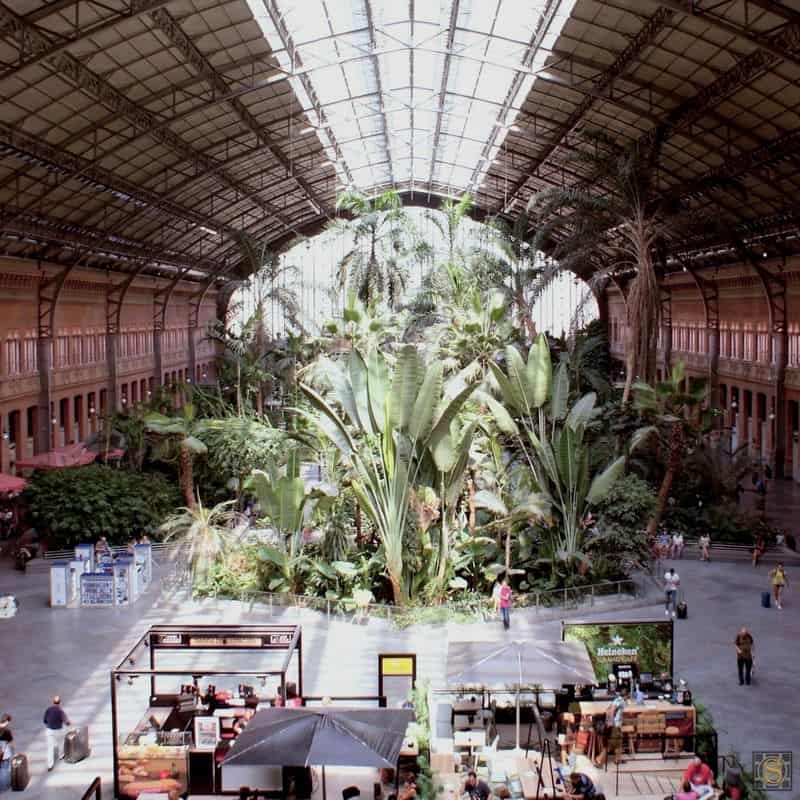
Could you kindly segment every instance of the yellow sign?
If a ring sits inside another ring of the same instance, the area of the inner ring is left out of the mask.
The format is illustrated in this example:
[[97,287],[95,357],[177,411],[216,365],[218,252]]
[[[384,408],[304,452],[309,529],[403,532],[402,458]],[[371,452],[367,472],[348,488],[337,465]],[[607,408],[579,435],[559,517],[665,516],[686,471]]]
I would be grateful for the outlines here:
[[381,660],[381,671],[384,676],[413,676],[413,658],[409,657],[386,657]]

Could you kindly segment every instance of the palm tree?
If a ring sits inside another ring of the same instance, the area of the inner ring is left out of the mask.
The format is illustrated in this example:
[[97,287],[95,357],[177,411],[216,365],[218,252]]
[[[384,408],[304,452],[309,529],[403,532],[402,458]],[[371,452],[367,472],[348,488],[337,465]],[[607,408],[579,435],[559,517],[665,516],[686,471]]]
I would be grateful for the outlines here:
[[144,418],[145,429],[159,439],[162,446],[157,449],[155,456],[171,461],[174,449],[177,449],[180,484],[187,506],[193,510],[198,504],[195,494],[193,471],[193,456],[206,453],[207,447],[198,437],[203,425],[195,419],[195,406],[191,403],[186,403],[177,415],[169,416],[156,412],[147,413]]
[[[293,329],[303,332],[300,307],[296,292],[290,284],[299,271],[296,266],[287,264],[279,257],[269,251],[266,244],[242,234],[240,242],[243,257],[250,275],[248,283],[240,291],[248,291],[251,296],[253,311],[237,332],[231,331],[224,321],[218,320],[210,325],[206,334],[208,338],[221,344],[223,348],[223,381],[225,370],[234,374],[237,391],[237,410],[241,413],[243,396],[255,392],[255,407],[262,415],[274,375],[272,369],[275,363],[276,341],[272,334],[270,312],[278,311]],[[240,309],[246,305],[243,298],[238,303]]]
[[684,361],[673,367],[669,378],[653,387],[643,383],[637,383],[633,385],[634,402],[644,421],[651,423],[635,432],[631,444],[632,451],[647,443],[656,446],[655,459],[665,466],[657,498],[656,509],[648,525],[648,537],[655,537],[675,478],[682,467],[687,450],[686,439],[696,433],[696,429],[687,421],[686,412],[701,405],[706,395],[706,380],[698,378],[690,378],[688,391],[684,390],[686,373]]
[[174,554],[174,558],[179,558],[189,566],[193,587],[207,582],[212,567],[233,542],[235,525],[239,518],[233,507],[234,501],[227,501],[208,508],[204,506],[199,497],[190,506],[180,509],[178,513],[168,518],[161,526],[165,541],[178,540],[179,545]]
[[[582,131],[583,146],[571,151],[570,158],[588,167],[592,177],[590,182],[575,186],[549,188],[535,195],[527,207],[534,211],[539,222],[534,244],[555,259],[561,269],[572,269],[583,273],[591,263],[603,271],[635,271],[627,299],[626,379],[622,402],[628,402],[635,377],[640,375],[644,381],[652,381],[655,371],[655,356],[660,312],[658,287],[654,265],[654,246],[664,232],[660,216],[665,207],[657,202],[653,189],[661,150],[661,137],[651,137],[621,145],[605,133],[598,131]],[[572,209],[572,214],[558,215],[564,209]],[[612,243],[609,234],[612,230],[616,238]]]
[[439,207],[439,214],[427,212],[425,216],[440,232],[446,239],[448,250],[447,264],[455,264],[459,260],[463,260],[457,244],[459,230],[463,222],[470,214],[473,208],[473,201],[471,195],[465,193],[456,201],[448,198],[442,201]]
[[353,246],[338,263],[338,279],[340,292],[352,287],[361,301],[367,306],[385,299],[388,306],[393,309],[397,307],[407,286],[408,278],[407,260],[414,251],[412,242],[415,236],[412,226],[402,207],[402,202],[398,192],[391,190],[371,199],[355,191],[344,192],[337,197],[336,209],[350,215],[350,219],[337,219],[332,222],[330,228],[353,237]]
[[544,274],[544,270],[536,264],[536,252],[534,248],[534,237],[529,233],[533,220],[531,215],[527,210],[518,214],[510,225],[500,218],[494,218],[489,224],[501,235],[495,240],[506,259],[506,274],[511,287],[511,292],[519,326],[525,331],[529,341],[533,341],[536,335],[536,327],[532,317],[533,302],[542,289],[536,285]]

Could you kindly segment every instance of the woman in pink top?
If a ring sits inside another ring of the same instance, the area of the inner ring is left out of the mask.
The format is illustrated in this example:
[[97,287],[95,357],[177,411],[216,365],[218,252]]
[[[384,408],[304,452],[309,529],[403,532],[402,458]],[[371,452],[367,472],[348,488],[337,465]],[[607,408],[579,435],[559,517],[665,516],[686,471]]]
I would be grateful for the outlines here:
[[510,627],[510,610],[512,599],[512,595],[511,590],[508,584],[508,579],[504,578],[500,591],[499,599],[500,609],[503,625],[507,631]]

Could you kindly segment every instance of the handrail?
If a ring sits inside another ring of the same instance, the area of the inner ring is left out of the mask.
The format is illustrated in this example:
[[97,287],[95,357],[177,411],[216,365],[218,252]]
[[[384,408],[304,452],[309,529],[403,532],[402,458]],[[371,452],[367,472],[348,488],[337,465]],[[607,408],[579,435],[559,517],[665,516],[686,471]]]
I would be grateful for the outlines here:
[[[310,595],[301,595],[253,590],[243,590],[234,594],[209,595],[213,598],[230,599],[252,604],[262,602],[271,606],[285,607],[291,605],[303,608],[311,608],[325,614],[329,619],[331,615],[343,615],[352,613],[398,620],[415,612],[416,608],[377,603],[359,604],[352,598],[329,599]],[[585,586],[543,591],[536,591],[518,595],[515,599],[515,608],[566,608],[570,605],[578,605],[587,599],[592,606],[596,597],[627,594],[635,597],[639,596],[640,590],[633,578],[617,581],[608,581]],[[442,609],[453,613],[464,612],[487,616],[493,612],[493,601],[489,596],[471,599],[447,601],[430,609]]]
[[81,800],[102,800],[102,788],[100,775],[93,780],[93,781],[86,791],[84,793]]
[[[60,550],[45,551],[42,555],[42,559],[47,560],[67,560],[74,557],[74,549],[64,549]],[[174,545],[164,542],[152,542],[151,547],[153,554],[161,553],[171,548]],[[108,547],[113,554],[125,553],[127,550],[127,545],[116,545]]]

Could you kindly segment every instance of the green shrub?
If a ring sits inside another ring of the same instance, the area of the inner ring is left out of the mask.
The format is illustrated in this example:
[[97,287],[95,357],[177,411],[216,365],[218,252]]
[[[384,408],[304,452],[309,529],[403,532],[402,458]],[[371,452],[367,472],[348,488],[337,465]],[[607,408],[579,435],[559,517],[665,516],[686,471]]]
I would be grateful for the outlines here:
[[105,535],[111,544],[124,544],[134,535],[144,532],[154,536],[163,519],[180,505],[180,496],[177,488],[158,473],[141,473],[114,469],[103,466],[87,466],[34,472],[23,495],[32,522],[47,539],[50,549],[66,548]]

